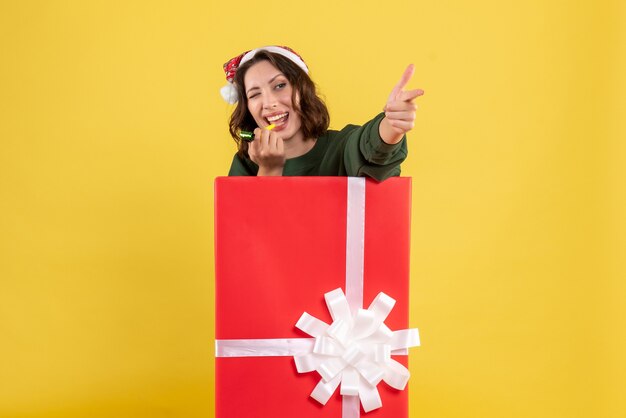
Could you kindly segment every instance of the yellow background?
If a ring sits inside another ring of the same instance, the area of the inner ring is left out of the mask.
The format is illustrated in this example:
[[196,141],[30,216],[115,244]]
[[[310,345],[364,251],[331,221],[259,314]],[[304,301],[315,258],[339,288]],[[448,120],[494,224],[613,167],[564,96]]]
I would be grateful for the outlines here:
[[626,128],[620,120],[626,115],[626,7],[623,1],[528,1],[515,3],[486,0],[344,2],[340,0],[295,3],[268,1],[1,1],[0,12],[0,417],[211,417],[213,405],[213,306],[212,180],[227,172],[234,149],[225,126],[231,108],[217,94],[224,81],[221,65],[230,57],[253,47],[274,43],[290,45],[304,56],[330,108],[333,127],[364,122],[377,113],[408,62],[418,68],[410,87],[425,89],[403,174],[413,177],[411,326],[419,326],[424,346],[411,352],[411,417],[622,417],[626,407],[621,399],[626,374],[625,235]]

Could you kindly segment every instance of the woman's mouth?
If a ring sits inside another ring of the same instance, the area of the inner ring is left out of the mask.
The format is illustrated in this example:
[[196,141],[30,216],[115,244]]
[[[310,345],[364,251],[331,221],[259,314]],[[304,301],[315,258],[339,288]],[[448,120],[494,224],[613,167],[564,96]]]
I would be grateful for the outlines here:
[[288,118],[290,113],[286,112],[269,116],[265,117],[266,121],[270,124],[274,124],[276,126],[275,130],[280,128],[287,123]]

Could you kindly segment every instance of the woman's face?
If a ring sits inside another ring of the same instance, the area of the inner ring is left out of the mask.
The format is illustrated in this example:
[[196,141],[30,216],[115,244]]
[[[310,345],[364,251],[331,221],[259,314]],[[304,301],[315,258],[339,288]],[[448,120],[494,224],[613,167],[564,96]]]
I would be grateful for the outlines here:
[[276,124],[274,131],[279,132],[282,140],[290,140],[294,138],[302,140],[301,119],[299,115],[295,110],[292,98],[293,87],[284,74],[268,61],[260,61],[249,68],[244,76],[244,84],[248,110],[253,117],[258,127],[264,128],[271,124]]

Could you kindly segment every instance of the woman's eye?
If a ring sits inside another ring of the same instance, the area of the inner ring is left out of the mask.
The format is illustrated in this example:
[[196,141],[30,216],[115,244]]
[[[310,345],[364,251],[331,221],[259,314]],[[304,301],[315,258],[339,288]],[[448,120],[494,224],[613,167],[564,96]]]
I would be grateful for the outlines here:
[[286,87],[286,83],[281,83],[277,84],[275,88],[277,89],[281,89],[285,87]]
[[260,95],[258,94],[260,93],[255,93],[257,94],[254,94],[248,97],[248,100],[250,100]]

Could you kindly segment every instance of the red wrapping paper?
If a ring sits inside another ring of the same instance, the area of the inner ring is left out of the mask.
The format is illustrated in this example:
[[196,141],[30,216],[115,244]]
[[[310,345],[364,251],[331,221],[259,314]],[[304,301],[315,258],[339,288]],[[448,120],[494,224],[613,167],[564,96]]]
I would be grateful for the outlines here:
[[[216,330],[216,339],[311,338],[294,326],[304,311],[328,323],[332,322],[324,301],[324,294],[339,287],[345,290],[347,183],[346,177],[222,177],[215,180]],[[292,357],[217,357],[216,362],[216,418],[314,417],[341,418],[341,396],[338,389],[325,406],[308,396],[321,378],[316,372],[298,374]],[[366,188],[363,307],[367,308],[376,295],[382,291],[396,300],[396,305],[384,323],[393,330],[408,329],[410,214],[410,178],[393,178],[380,183],[367,179]],[[361,410],[361,417],[384,418],[408,417],[408,388],[399,392],[382,382],[377,386],[384,406],[366,414]],[[407,366],[407,356],[394,356],[396,360]]]

